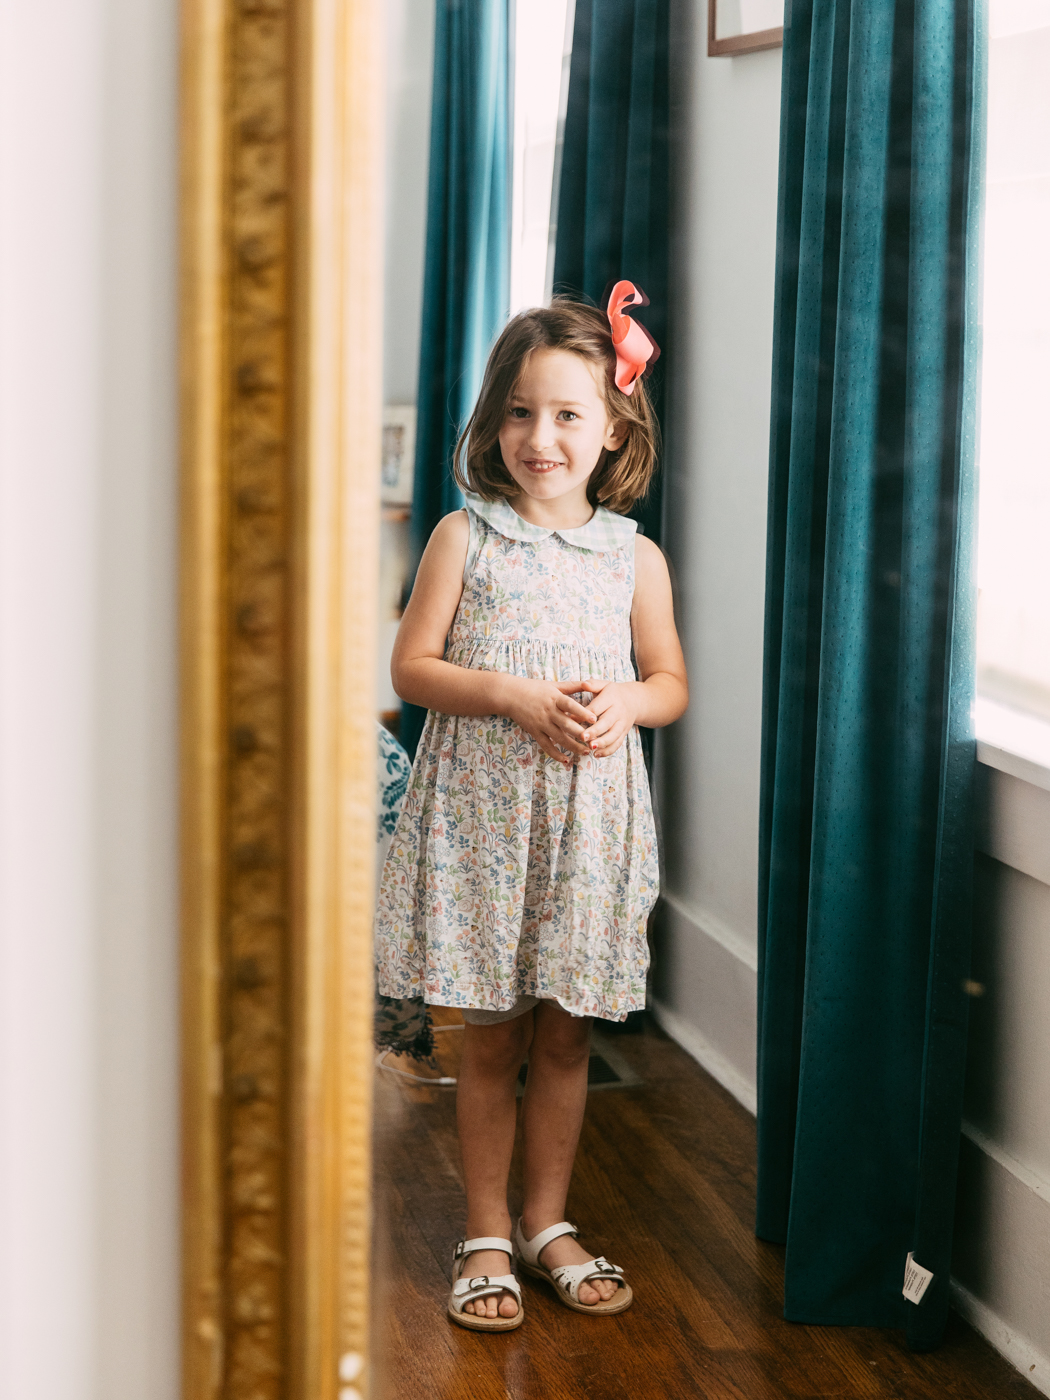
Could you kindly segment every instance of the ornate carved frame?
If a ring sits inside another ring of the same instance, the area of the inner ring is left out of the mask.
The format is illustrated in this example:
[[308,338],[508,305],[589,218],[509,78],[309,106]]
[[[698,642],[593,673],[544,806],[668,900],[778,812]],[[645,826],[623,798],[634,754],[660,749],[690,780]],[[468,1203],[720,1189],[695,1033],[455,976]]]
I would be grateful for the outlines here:
[[381,7],[372,0],[184,0],[182,28],[182,572],[184,1397],[188,1400],[349,1400],[367,1394],[371,1024],[371,924],[375,773],[373,673],[381,408],[380,373]]

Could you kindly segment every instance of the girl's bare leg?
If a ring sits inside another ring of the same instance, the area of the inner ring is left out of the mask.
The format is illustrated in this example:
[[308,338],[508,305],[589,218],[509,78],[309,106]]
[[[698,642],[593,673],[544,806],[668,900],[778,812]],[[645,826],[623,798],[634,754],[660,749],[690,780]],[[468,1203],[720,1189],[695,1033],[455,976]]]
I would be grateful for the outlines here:
[[[528,1050],[533,1026],[533,1011],[511,1020],[490,1025],[465,1024],[462,1062],[457,1085],[457,1117],[467,1200],[466,1239],[491,1235],[511,1239],[511,1220],[507,1203],[507,1187],[516,1129],[516,1091],[518,1072]],[[483,1250],[470,1255],[463,1271],[463,1277],[498,1276],[511,1272],[511,1261],[503,1251]],[[482,1316],[515,1317],[519,1306],[512,1295],[505,1293],[466,1303],[464,1310]]]
[[[534,1010],[534,1031],[529,1053],[529,1067],[523,1106],[525,1196],[522,1215],[522,1229],[527,1239],[565,1219],[566,1200],[586,1104],[591,1018],[574,1017],[552,1001],[542,1001]],[[541,1261],[547,1269],[580,1263],[593,1259],[572,1237],[564,1236],[551,1242],[541,1253]],[[594,1304],[612,1297],[618,1284],[605,1279],[582,1285],[578,1294],[581,1303]]]

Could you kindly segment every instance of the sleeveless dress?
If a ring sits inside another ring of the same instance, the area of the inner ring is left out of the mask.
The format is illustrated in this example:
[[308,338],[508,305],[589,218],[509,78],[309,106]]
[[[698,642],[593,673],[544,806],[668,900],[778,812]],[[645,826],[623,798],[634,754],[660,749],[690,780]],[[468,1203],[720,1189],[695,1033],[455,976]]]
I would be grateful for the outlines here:
[[[581,757],[568,769],[550,757],[509,717],[452,717],[431,711],[428,716],[381,879],[376,926],[378,991],[393,998],[423,997],[431,1005],[508,1011],[522,995],[554,1000],[571,1013],[618,1021],[645,1004],[646,919],[658,895],[658,852],[648,779],[637,727],[610,758]],[[591,521],[576,530],[551,531],[523,520],[505,500],[494,503],[467,496],[470,533],[462,596],[446,645],[445,660],[463,667],[549,680],[635,680],[630,619],[634,588],[635,523],[599,507]]]

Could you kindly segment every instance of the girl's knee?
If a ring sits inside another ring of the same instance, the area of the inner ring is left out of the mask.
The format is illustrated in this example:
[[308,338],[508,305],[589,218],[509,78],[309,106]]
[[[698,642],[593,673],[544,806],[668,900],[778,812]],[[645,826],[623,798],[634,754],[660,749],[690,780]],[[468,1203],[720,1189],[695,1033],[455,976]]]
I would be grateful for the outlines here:
[[531,1016],[525,1015],[510,1021],[487,1025],[482,1025],[467,1023],[464,1030],[465,1040],[465,1051],[476,1056],[494,1070],[519,1068],[529,1046]]
[[531,1060],[543,1059],[553,1066],[568,1070],[588,1061],[590,1048],[591,1018],[574,1016],[557,1007],[543,1017],[537,1016],[536,1032],[529,1052]]

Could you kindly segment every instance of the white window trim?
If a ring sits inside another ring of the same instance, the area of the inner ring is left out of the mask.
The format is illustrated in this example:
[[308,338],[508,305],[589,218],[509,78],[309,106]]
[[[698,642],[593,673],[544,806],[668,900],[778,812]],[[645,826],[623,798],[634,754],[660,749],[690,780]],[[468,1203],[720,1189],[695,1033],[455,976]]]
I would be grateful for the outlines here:
[[976,708],[978,775],[975,844],[977,850],[1050,886],[1050,722],[1036,716],[1031,716],[979,696]]

